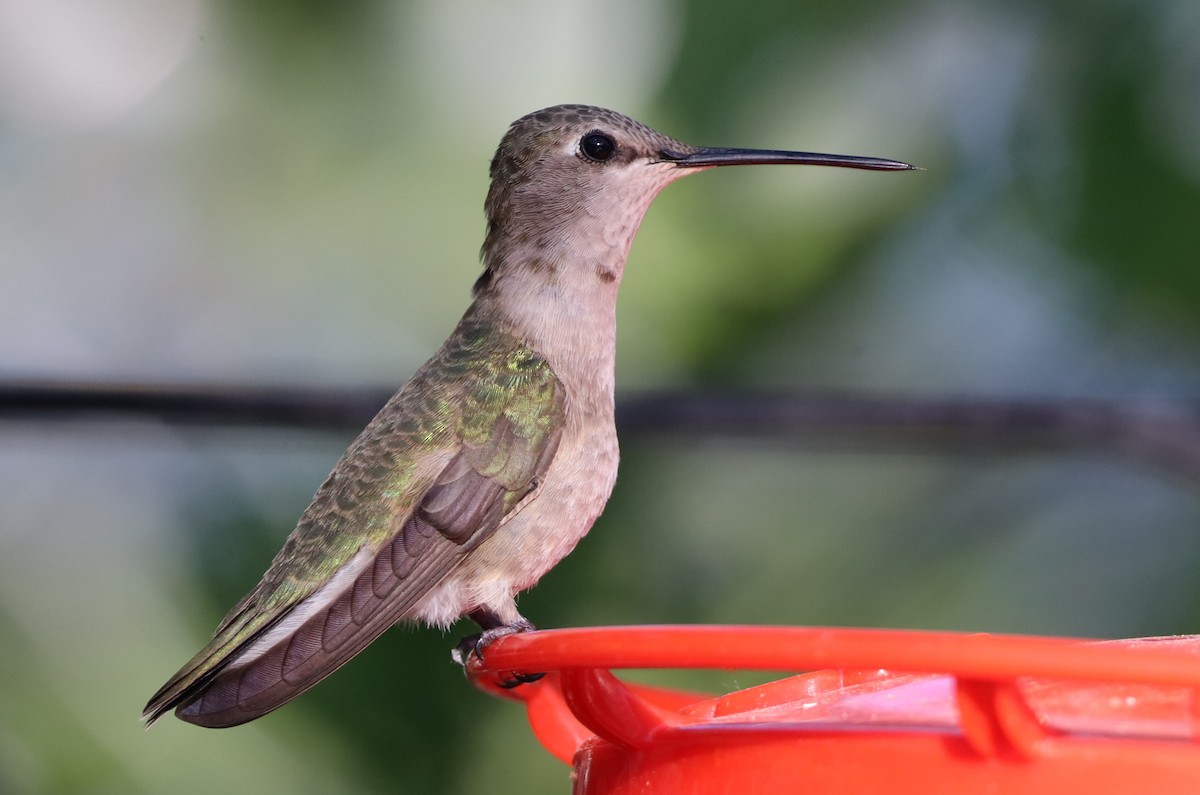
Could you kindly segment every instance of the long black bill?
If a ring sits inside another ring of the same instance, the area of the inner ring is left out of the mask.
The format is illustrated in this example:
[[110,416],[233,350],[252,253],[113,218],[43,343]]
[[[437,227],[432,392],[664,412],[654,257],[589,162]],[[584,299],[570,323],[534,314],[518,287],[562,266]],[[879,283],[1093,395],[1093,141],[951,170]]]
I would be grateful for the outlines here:
[[692,168],[737,165],[772,164],[796,164],[830,166],[874,170],[912,170],[918,167],[899,161],[869,157],[803,152],[726,148],[713,148],[704,147],[685,153],[665,149],[659,154],[664,161],[671,162],[682,168]]

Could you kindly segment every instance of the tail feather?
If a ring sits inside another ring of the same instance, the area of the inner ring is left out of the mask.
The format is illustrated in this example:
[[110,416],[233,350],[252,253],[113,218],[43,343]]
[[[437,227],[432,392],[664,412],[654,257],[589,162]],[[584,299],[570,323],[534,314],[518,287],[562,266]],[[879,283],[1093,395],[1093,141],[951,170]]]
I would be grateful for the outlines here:
[[240,637],[230,628],[246,615],[244,610],[241,615],[230,614],[221,624],[212,642],[198,653],[152,696],[143,710],[142,717],[148,728],[169,711],[180,704],[188,701],[201,692],[235,660],[239,654],[265,633],[274,627],[283,617],[282,613],[266,623],[251,634]]
[[[431,531],[422,534],[416,527],[412,535],[401,534],[369,563],[354,581],[294,627],[290,627],[265,648],[255,647],[281,619],[282,615],[231,650],[218,649],[207,655],[203,652],[153,698],[145,711],[150,723],[173,707],[183,721],[213,728],[236,726],[273,711],[318,683],[365,648],[383,632],[402,618],[425,594],[448,574],[462,555],[462,548]],[[290,611],[294,617],[300,608]]]

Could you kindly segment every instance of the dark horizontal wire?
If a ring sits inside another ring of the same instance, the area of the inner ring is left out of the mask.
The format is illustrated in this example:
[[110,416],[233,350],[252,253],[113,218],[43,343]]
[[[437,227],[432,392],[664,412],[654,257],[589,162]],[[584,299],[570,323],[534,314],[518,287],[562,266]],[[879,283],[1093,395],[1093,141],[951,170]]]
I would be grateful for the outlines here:
[[[870,445],[875,448],[912,448],[956,451],[1090,449],[1127,457],[1168,469],[1200,483],[1200,415],[1195,404],[1077,398],[1017,399],[925,396],[794,390],[729,392],[664,390],[619,395],[616,420],[623,436],[646,436],[751,438],[828,446]],[[316,430],[356,429],[366,424],[391,395],[391,389],[369,388],[275,387],[51,381],[0,382],[0,419],[69,421],[82,419],[135,418],[182,425],[294,428]]]

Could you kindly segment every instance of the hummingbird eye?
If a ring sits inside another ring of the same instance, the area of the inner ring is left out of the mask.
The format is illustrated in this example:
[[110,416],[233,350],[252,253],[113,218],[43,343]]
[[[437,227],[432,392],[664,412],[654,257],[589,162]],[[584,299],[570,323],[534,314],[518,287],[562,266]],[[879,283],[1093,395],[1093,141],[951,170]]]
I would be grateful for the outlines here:
[[580,142],[580,151],[587,159],[597,162],[606,162],[614,157],[617,147],[615,141],[608,135],[598,132],[593,132],[585,135]]

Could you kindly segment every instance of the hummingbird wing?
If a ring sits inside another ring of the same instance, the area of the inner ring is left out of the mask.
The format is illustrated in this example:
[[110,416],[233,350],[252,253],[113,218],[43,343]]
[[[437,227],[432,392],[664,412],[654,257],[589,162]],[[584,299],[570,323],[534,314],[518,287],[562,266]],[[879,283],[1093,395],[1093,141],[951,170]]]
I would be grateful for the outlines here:
[[344,454],[257,587],[233,608],[219,625],[211,642],[154,695],[142,715],[151,723],[174,706],[180,719],[210,727],[238,725],[277,708],[333,672],[406,614],[478,545],[498,529],[524,500],[531,499],[556,452],[566,418],[565,390],[545,360],[512,337],[484,327],[469,314],[447,343],[384,408]]

